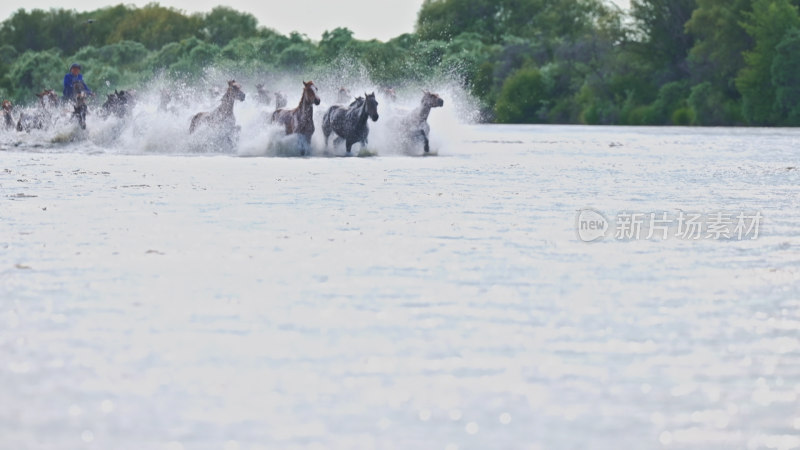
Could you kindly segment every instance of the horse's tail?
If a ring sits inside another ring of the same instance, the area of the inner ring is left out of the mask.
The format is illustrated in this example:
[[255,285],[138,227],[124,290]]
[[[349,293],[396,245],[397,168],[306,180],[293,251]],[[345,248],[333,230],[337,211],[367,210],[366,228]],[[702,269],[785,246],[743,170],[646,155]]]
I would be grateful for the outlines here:
[[199,120],[202,114],[203,113],[198,113],[192,117],[190,125],[189,132],[191,134],[196,130]]
[[323,117],[323,122],[322,124],[323,132],[326,138],[331,134],[332,128],[332,122],[331,117],[333,113],[337,107],[334,105],[329,108],[326,112]]

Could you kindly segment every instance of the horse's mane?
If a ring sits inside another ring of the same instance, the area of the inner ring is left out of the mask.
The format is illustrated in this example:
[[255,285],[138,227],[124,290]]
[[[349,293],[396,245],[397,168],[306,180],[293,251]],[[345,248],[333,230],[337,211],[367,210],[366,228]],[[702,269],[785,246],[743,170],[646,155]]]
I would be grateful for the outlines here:
[[354,101],[349,105],[349,107],[353,107],[354,106],[363,104],[365,101],[364,97],[359,97],[361,96],[357,97],[356,97]]

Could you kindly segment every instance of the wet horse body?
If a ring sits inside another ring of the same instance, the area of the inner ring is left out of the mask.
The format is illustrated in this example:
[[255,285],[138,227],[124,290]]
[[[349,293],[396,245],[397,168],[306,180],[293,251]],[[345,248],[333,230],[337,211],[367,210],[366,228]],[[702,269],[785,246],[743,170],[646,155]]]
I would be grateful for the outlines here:
[[430,132],[430,127],[427,121],[429,115],[432,108],[443,107],[444,101],[436,94],[425,90],[420,105],[405,117],[400,120],[399,124],[401,131],[404,135],[403,140],[408,144],[419,142],[423,143],[424,152],[429,154],[430,148],[429,138]]
[[240,86],[235,80],[228,81],[228,88],[224,96],[222,97],[220,106],[209,112],[201,112],[194,115],[191,121],[189,132],[194,133],[198,128],[202,126],[227,133],[238,132],[239,128],[236,124],[233,108],[236,101],[244,101],[246,97]]
[[88,113],[88,107],[86,103],[87,94],[82,88],[81,84],[76,82],[74,85],[75,92],[76,94],[73,107],[72,118],[78,121],[79,126],[82,130],[86,130],[86,117]]
[[275,99],[275,108],[276,110],[287,107],[288,102],[286,97],[283,93],[279,92],[276,92],[274,93]]
[[14,120],[12,114],[13,108],[13,104],[8,100],[3,100],[2,104],[3,126],[6,129],[13,129],[15,126]]
[[271,123],[279,124],[283,126],[287,135],[297,134],[303,138],[306,144],[310,144],[311,138],[315,130],[313,118],[313,107],[320,104],[320,99],[317,94],[317,89],[313,82],[304,82],[304,90],[298,107],[291,110],[282,109],[278,109],[271,115]]
[[38,106],[35,110],[27,112],[22,112],[16,126],[17,131],[21,131],[29,132],[34,129],[43,129],[52,122],[53,111],[57,109],[59,102],[58,96],[53,89],[48,89],[36,94],[38,99]]
[[262,105],[267,106],[271,105],[271,97],[269,91],[265,89],[264,84],[256,84],[257,93],[256,94],[256,102]]
[[135,104],[134,101],[133,96],[130,91],[116,91],[112,94],[108,94],[106,102],[102,106],[103,115],[106,117],[113,115],[119,118],[123,118],[129,114]]
[[86,130],[86,117],[88,113],[88,107],[86,104],[86,93],[79,93],[76,97],[74,108],[72,115],[73,118],[77,120],[79,125],[81,129]]
[[323,131],[325,138],[325,143],[327,148],[330,133],[335,132],[339,137],[333,142],[335,143],[341,140],[345,140],[346,150],[350,155],[352,146],[356,143],[361,143],[362,147],[366,145],[369,133],[368,118],[375,122],[380,118],[377,109],[378,103],[373,92],[372,94],[365,94],[365,98],[359,98],[347,107],[336,105],[330,107],[323,119]]

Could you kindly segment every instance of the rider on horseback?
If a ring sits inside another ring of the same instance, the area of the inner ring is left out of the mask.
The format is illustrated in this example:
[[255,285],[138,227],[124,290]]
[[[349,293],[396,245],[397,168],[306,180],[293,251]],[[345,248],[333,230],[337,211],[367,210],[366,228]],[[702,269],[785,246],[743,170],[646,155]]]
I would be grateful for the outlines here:
[[65,102],[68,101],[74,102],[78,93],[75,88],[76,83],[82,87],[82,92],[84,92],[88,95],[93,95],[92,92],[83,80],[81,72],[82,68],[80,64],[75,63],[70,66],[70,71],[65,75],[63,85],[64,85],[63,92],[63,98]]

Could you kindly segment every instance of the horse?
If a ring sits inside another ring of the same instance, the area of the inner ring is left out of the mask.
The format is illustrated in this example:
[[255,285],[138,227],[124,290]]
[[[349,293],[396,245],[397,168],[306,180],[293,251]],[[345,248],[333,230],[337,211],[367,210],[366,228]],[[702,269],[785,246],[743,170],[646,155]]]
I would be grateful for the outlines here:
[[382,96],[385,96],[387,100],[393,103],[397,101],[397,95],[395,89],[391,87],[387,87],[385,86],[380,88],[380,92]]
[[13,104],[8,100],[2,100],[2,113],[4,121],[4,127],[7,129],[13,129],[15,125],[14,120],[12,116]]
[[221,100],[221,104],[217,108],[210,112],[201,112],[196,114],[192,117],[189,132],[191,135],[199,126],[204,125],[210,128],[225,131],[238,131],[240,127],[237,127],[233,109],[235,101],[244,101],[246,96],[241,89],[241,85],[234,80],[228,81],[228,88]]
[[268,91],[265,89],[263,84],[256,84],[257,93],[256,98],[257,103],[262,105],[269,106],[271,102],[271,98]]
[[49,109],[53,109],[58,107],[59,101],[58,96],[53,89],[46,89],[41,92],[35,95],[38,97],[40,107],[45,110]]
[[103,116],[106,117],[113,114],[119,118],[122,118],[129,114],[130,110],[134,105],[134,100],[130,91],[118,91],[115,89],[114,93],[107,95],[107,100],[102,106]]
[[341,87],[339,90],[338,94],[337,103],[341,104],[345,104],[349,101],[350,97],[351,97],[350,92],[346,87]]
[[313,118],[313,107],[320,104],[321,101],[317,94],[317,89],[312,80],[307,82],[303,81],[304,89],[299,105],[293,110],[282,109],[278,109],[272,114],[271,123],[276,123],[284,126],[286,135],[298,134],[303,137],[306,143],[310,144],[311,138],[315,130]]
[[34,129],[44,129],[46,125],[52,123],[53,112],[59,105],[59,100],[58,96],[53,89],[44,89],[42,92],[35,94],[38,100],[38,109],[27,112],[22,112],[16,126],[17,131],[21,131],[29,132]]
[[49,109],[53,108],[58,105],[58,98],[53,89],[45,89],[42,92],[35,94],[38,100],[38,109],[31,111],[21,113],[16,125],[17,131],[22,132],[22,131],[29,132],[34,129],[42,130],[45,126],[45,118],[50,119],[50,114]]
[[86,129],[86,117],[88,113],[88,108],[86,104],[86,93],[81,91],[76,94],[72,118],[76,119],[81,129],[84,130]]
[[403,141],[409,144],[422,141],[425,154],[430,151],[429,139],[430,127],[427,121],[429,115],[432,108],[440,107],[444,107],[444,100],[437,94],[425,90],[419,106],[405,117],[400,120],[399,125],[402,134],[404,134]]
[[336,105],[330,107],[323,119],[323,132],[325,136],[326,149],[331,132],[335,132],[339,136],[333,143],[345,139],[347,153],[350,154],[353,144],[357,143],[361,143],[362,149],[366,144],[369,133],[368,118],[375,122],[380,118],[377,109],[378,104],[374,92],[371,94],[365,94],[365,98],[361,99],[356,99],[349,107],[345,107]]
[[41,111],[35,111],[33,112],[22,112],[17,122],[16,129],[20,132],[29,132],[34,129],[40,130],[44,128],[44,123]]
[[169,88],[162,88],[159,93],[159,103],[158,110],[161,112],[165,112],[177,115],[181,109],[189,106],[189,102],[185,95],[185,93],[180,90],[176,90],[174,91]]
[[286,96],[282,93],[280,92],[276,92],[274,93],[275,99],[275,104],[276,110],[279,109],[286,107],[288,103]]

